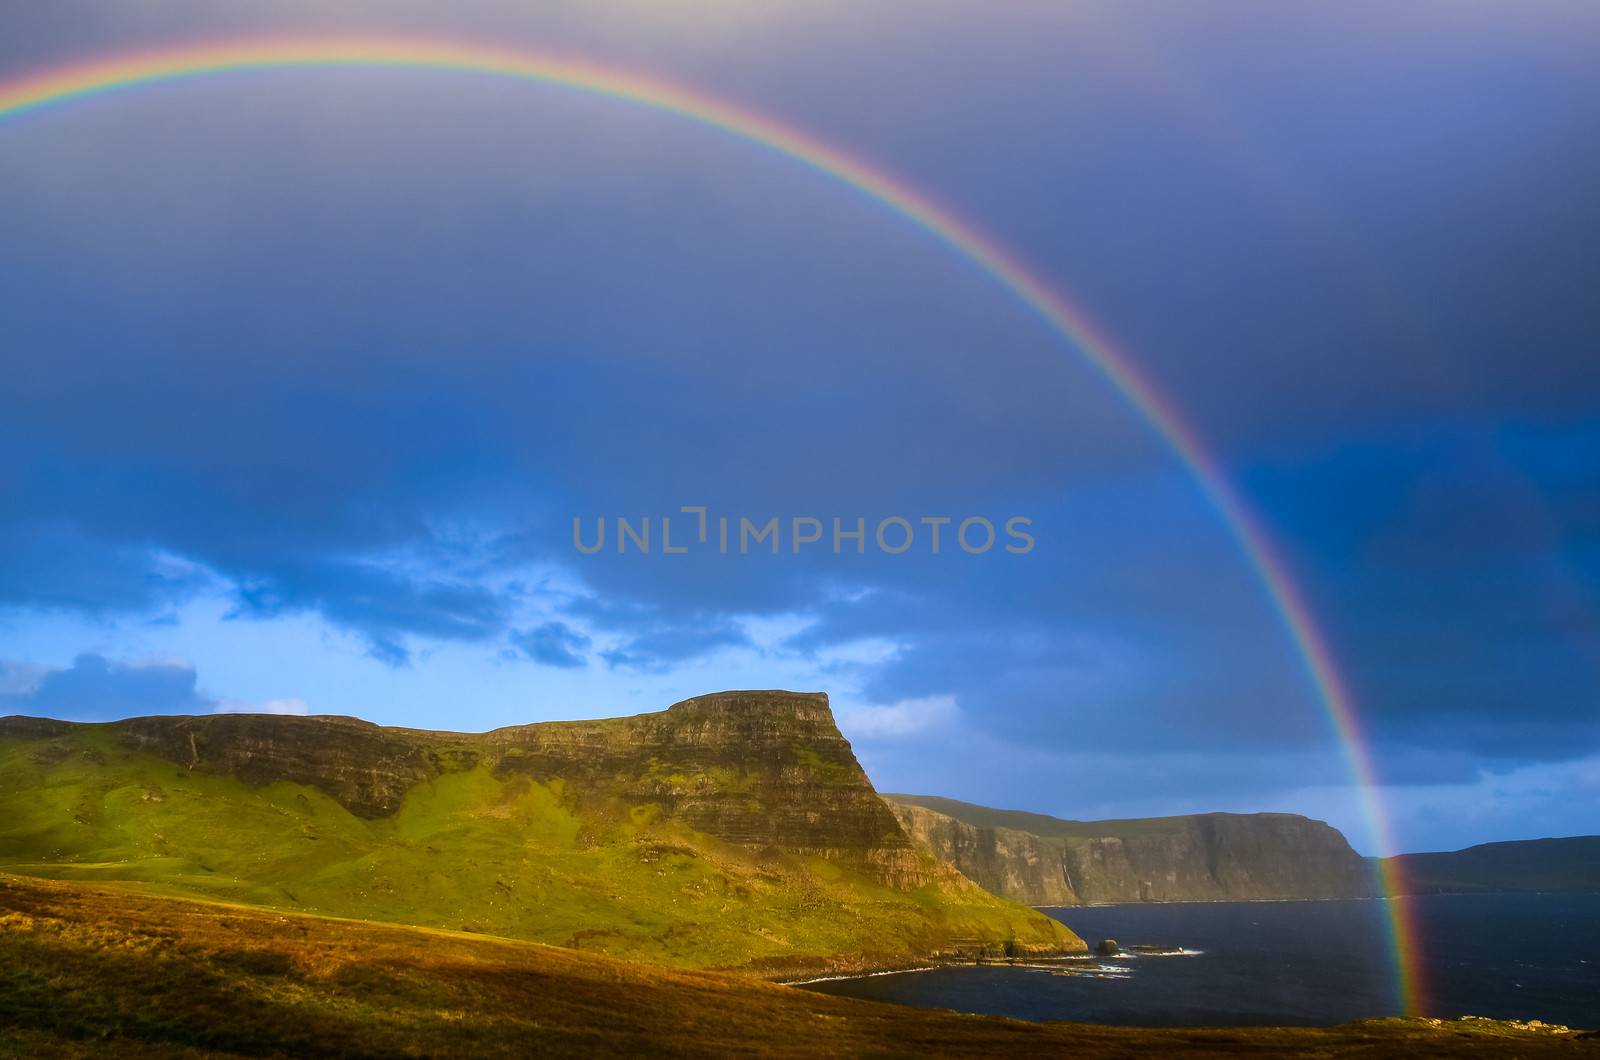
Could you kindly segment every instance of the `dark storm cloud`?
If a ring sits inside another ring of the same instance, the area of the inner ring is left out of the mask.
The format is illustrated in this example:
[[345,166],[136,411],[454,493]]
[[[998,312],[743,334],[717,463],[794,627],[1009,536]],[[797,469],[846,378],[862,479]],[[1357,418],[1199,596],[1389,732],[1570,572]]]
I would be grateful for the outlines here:
[[1592,469],[1600,463],[1600,436],[1591,424],[1539,427],[1437,421],[1346,441],[1343,445],[1257,466],[1250,477],[1274,513],[1335,643],[1372,729],[1395,744],[1468,751],[1485,759],[1522,762],[1582,756],[1600,745],[1594,693],[1600,680],[1600,512]]
[[24,692],[0,693],[0,711],[80,721],[104,721],[133,716],[200,712],[215,709],[216,702],[196,692],[196,671],[188,663],[159,661],[132,664],[109,660],[95,653],[80,654],[69,668],[46,670],[33,688]]
[[0,605],[76,611],[96,615],[126,611],[149,612],[187,596],[207,584],[208,579],[191,565],[174,564],[144,544],[94,540],[70,522],[42,523],[20,520],[0,528]]
[[509,609],[504,595],[477,584],[395,574],[369,565],[333,561],[308,564],[284,564],[265,577],[244,579],[236,590],[237,616],[266,618],[300,610],[315,610],[337,624],[360,632],[367,639],[372,655],[393,666],[408,663],[411,654],[403,639],[406,635],[471,642],[487,641],[505,628]]
[[[1023,352],[1050,347],[1032,323],[913,234],[811,178],[714,139],[687,153],[679,217],[639,190],[630,153],[600,144],[591,174],[541,167],[542,187],[507,185],[475,105],[442,173],[437,145],[371,134],[306,151],[284,142],[284,118],[246,92],[225,139],[206,143],[207,167],[187,166],[187,139],[150,146],[110,122],[104,159],[60,181],[25,173],[22,219],[47,273],[76,277],[41,300],[19,290],[2,305],[18,344],[48,347],[54,356],[24,362],[5,400],[18,470],[4,507],[19,516],[51,515],[121,549],[156,541],[242,585],[241,614],[314,608],[366,635],[383,658],[404,658],[403,634],[485,639],[503,628],[493,599],[452,600],[429,576],[381,574],[349,557],[432,543],[432,520],[467,516],[505,527],[550,512],[529,559],[567,559],[565,512],[670,511],[691,501],[754,514],[842,511],[1036,480],[1047,466],[1103,459],[1119,446],[1151,451],[1081,367],[1055,357],[1057,389],[1014,386],[1007,371],[985,368],[991,345],[1014,336]],[[812,597],[805,571],[784,565],[759,578],[708,578],[687,563],[629,583],[644,598],[713,591],[712,605],[753,611],[802,606]],[[112,188],[84,178],[114,156],[152,150],[151,169]],[[27,127],[45,140],[16,164],[61,150],[57,124]],[[607,115],[656,145],[661,119]],[[208,120],[211,96],[173,96],[163,103]],[[909,289],[940,288],[939,304],[908,312]],[[840,261],[835,247],[861,229],[880,235]],[[450,185],[467,212],[422,210]],[[588,565],[597,589],[613,592],[615,565]],[[1041,432],[1039,424],[1071,409],[1075,430]],[[796,198],[796,212],[770,210],[772,185]],[[366,188],[372,168],[391,174],[383,195]],[[633,249],[640,230],[654,231],[653,254]],[[522,119],[537,131],[551,120],[535,108]],[[453,607],[436,620],[425,612],[431,601]],[[152,269],[152,246],[165,249],[164,269]]]
[[[848,665],[874,701],[954,695],[967,725],[1006,755],[1044,740],[1107,756],[1135,746],[1194,758],[1172,784],[1205,787],[1209,752],[1308,755],[1330,737],[1287,637],[1204,500],[1103,382],[980,273],[883,211],[797,167],[681,121],[562,93],[451,76],[329,72],[240,78],[104,99],[0,127],[10,281],[1,286],[0,599],[9,607],[152,614],[216,579],[245,618],[311,611],[357,634],[392,665],[434,640],[502,646],[568,669],[594,649],[611,668],[648,674],[749,644],[743,618],[799,614],[813,623],[781,649],[820,660],[861,639],[893,641],[888,659]],[[1543,3],[1527,18],[1473,4],[1443,27],[1426,4],[1316,11],[1216,3],[1203,16],[1166,4],[1098,12],[940,4],[743,17],[736,32],[696,7],[679,29],[599,3],[540,22],[521,5],[273,5],[250,14],[179,4],[185,18],[108,4],[99,19],[42,9],[0,44],[9,66],[202,26],[431,27],[562,46],[664,71],[771,110],[907,175],[1017,249],[1075,295],[1178,403],[1284,545],[1368,717],[1387,777],[1424,783],[1593,749],[1600,573],[1597,312],[1600,90],[1586,51],[1594,12]],[[662,516],[687,504],[754,518],[1028,514],[1041,545],[1030,556],[574,556],[569,518]],[[559,567],[582,587],[556,623],[523,617],[502,575],[526,562]],[[1290,765],[1239,785],[1292,783]]]

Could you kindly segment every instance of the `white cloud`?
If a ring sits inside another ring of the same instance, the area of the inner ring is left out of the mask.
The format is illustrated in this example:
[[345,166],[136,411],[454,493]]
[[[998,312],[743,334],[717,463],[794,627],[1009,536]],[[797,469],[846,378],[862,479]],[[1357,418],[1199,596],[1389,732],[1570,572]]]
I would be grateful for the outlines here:
[[311,712],[308,704],[299,698],[272,699],[258,705],[234,701],[221,701],[215,709],[216,713],[295,715],[307,715]]
[[29,694],[37,688],[48,671],[46,667],[28,662],[6,660],[0,659],[0,694]]
[[822,647],[815,654],[819,665],[825,667],[839,665],[874,665],[886,663],[902,653],[902,645],[890,639],[881,637],[868,637]]
[[195,670],[195,665],[190,660],[174,655],[165,655],[157,656],[153,655],[128,661],[122,664],[125,668],[143,670]]
[[953,695],[942,695],[904,700],[890,704],[855,707],[840,712],[839,723],[848,736],[863,739],[902,739],[922,735],[949,727],[959,717],[959,708]]
[[741,616],[738,621],[745,635],[759,651],[771,653],[783,651],[784,642],[815,625],[815,616],[799,614],[792,611],[768,615],[751,615]]

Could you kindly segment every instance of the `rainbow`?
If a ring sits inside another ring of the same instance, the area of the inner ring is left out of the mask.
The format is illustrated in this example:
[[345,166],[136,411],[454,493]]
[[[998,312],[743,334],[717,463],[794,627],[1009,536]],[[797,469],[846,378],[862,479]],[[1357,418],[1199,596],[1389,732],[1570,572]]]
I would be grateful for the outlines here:
[[[1340,676],[1332,651],[1270,536],[1192,428],[1125,351],[1021,259],[949,209],[889,173],[765,115],[664,80],[571,57],[442,40],[358,37],[346,39],[250,39],[113,55],[62,65],[0,84],[0,120],[131,88],[252,70],[358,67],[446,71],[520,80],[567,89],[672,114],[759,146],[845,185],[920,229],[983,271],[1083,355],[1176,454],[1227,527],[1290,634],[1340,742],[1363,801],[1362,808],[1381,854],[1396,852],[1379,800],[1376,775],[1350,691]],[[1406,1013],[1421,1013],[1424,1004],[1417,937],[1394,871],[1383,870],[1399,1004]]]

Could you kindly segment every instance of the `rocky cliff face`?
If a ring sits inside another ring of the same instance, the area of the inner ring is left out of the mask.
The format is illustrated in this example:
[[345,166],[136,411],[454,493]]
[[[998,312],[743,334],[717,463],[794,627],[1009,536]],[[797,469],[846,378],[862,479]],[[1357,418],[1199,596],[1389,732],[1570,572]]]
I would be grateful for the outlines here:
[[[563,776],[617,792],[628,802],[663,804],[671,815],[698,830],[736,844],[798,850],[845,852],[910,850],[909,840],[875,790],[834,722],[825,693],[730,692],[692,698],[661,712],[611,721],[539,724],[488,733],[486,750],[498,771]],[[895,860],[880,853],[878,861]]]
[[[387,728],[353,718],[238,715],[135,718],[106,726],[128,747],[195,769],[236,777],[255,787],[282,780],[318,788],[362,818],[392,815],[412,787],[441,775],[484,766],[499,777],[559,778],[578,793],[658,805],[691,827],[728,842],[788,850],[852,852],[911,849],[907,837],[866,776],[834,722],[826,694],[740,690],[697,697],[655,713],[617,719],[541,723],[470,734]],[[32,719],[0,719],[0,736],[19,726],[69,726]]]
[[[379,818],[394,813],[408,789],[459,764],[470,764],[471,752],[450,733],[439,741],[425,740],[416,734],[346,717],[306,717],[240,714],[173,717],[144,717],[111,723],[105,727],[127,748],[169,760],[189,770],[234,777],[255,788],[282,780],[322,790],[360,818]],[[0,736],[6,733],[7,719],[0,721]]]
[[1289,814],[1213,814],[1121,821],[1081,822],[996,810],[932,797],[885,796],[913,841],[993,893],[1035,906],[1146,901],[1348,898],[1373,894],[1372,874],[1339,832],[1324,823]]
[[1081,903],[1065,869],[1062,848],[1057,844],[1029,832],[1003,827],[978,827],[924,807],[890,800],[890,806],[913,841],[990,892],[1033,906],[1067,906]]

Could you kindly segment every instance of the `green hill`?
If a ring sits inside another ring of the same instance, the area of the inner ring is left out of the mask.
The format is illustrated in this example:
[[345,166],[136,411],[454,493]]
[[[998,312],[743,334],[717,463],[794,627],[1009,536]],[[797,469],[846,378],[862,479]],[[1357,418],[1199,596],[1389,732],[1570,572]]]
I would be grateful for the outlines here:
[[1589,893],[1600,892],[1600,836],[1580,836],[1482,844],[1457,851],[1407,854],[1385,859],[1400,870],[1396,877],[1407,893],[1544,892]]
[[22,718],[0,719],[0,865],[14,872],[67,879],[131,881],[153,890],[334,915],[486,933],[679,965],[761,970],[879,966],[939,955],[1080,949],[1083,943],[1053,920],[990,895],[914,846],[876,794],[833,722],[825,696],[774,692],[709,695],[635,718],[529,725],[477,735],[383,728],[353,719],[226,715],[139,719],[93,726]]

